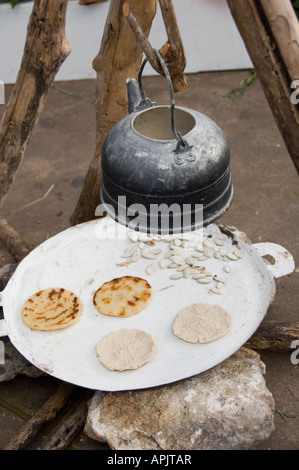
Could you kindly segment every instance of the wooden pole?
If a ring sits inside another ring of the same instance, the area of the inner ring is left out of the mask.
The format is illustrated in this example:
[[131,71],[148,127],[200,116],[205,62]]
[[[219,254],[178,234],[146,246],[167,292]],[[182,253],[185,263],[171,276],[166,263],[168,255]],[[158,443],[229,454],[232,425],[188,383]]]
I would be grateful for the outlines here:
[[[168,39],[164,46],[160,49],[160,53],[166,64],[170,75],[174,91],[175,92],[183,91],[188,87],[184,73],[186,62],[185,53],[172,2],[171,0],[159,0],[160,5]],[[160,63],[154,50],[150,44],[146,35],[138,23],[127,2],[123,4],[123,13],[142,48],[149,62],[155,71],[163,75],[164,73]]]
[[20,262],[23,258],[29,254],[32,249],[25,241],[21,236],[13,227],[8,224],[7,220],[3,218],[0,218],[0,240],[5,246],[8,251],[14,258],[16,262]]
[[[106,20],[100,51],[93,61],[93,67],[97,73],[97,100],[96,123],[96,144],[94,156],[90,164],[78,202],[70,221],[72,225],[94,219],[96,207],[100,204],[101,170],[100,160],[102,145],[107,134],[116,123],[127,114],[127,98],[126,79],[130,77],[137,78],[142,58],[142,49],[124,16],[122,10],[123,0],[111,0],[110,6]],[[152,21],[156,14],[157,0],[130,0],[130,7],[134,12],[138,22],[147,36],[150,32]]]
[[31,419],[25,423],[21,431],[3,450],[22,450],[27,446],[43,427],[47,423],[54,418],[57,414],[66,404],[71,395],[75,389],[75,386],[69,383],[61,382],[56,391],[45,403]]
[[68,0],[35,0],[29,21],[24,51],[20,69],[17,78],[0,124],[0,209],[20,165],[26,148],[39,115],[44,105],[45,100],[60,66],[69,54],[71,49],[65,37],[65,20]]
[[282,57],[291,81],[299,79],[299,23],[290,1],[280,0],[260,0],[263,9],[267,18],[269,26],[274,37],[279,51]]
[[95,391],[77,387],[71,400],[71,403],[67,412],[62,417],[56,425],[54,429],[44,443],[40,446],[39,450],[63,450],[67,449],[74,439],[83,429],[85,424],[88,411],[88,401],[94,393]]
[[246,46],[252,61],[277,124],[296,169],[299,175],[299,104],[292,102],[291,96],[294,91],[291,87],[294,80],[299,80],[299,23],[289,0],[227,0],[234,19]]
[[159,0],[159,2],[168,39],[164,45],[160,50],[160,52],[167,65],[173,83],[174,91],[182,91],[188,87],[184,73],[184,71],[186,64],[186,60],[185,53],[173,5],[172,0]]
[[292,343],[299,340],[299,323],[279,322],[263,322],[256,331],[253,335],[247,342],[245,346],[252,349],[263,350],[275,352],[282,352],[291,351]]

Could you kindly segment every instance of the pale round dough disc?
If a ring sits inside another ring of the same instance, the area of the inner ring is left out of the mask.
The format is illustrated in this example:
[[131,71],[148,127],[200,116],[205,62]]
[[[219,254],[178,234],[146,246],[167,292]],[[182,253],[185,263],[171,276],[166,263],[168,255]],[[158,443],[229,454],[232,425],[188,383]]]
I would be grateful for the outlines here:
[[151,297],[151,286],[146,280],[135,276],[123,276],[104,283],[96,292],[93,299],[94,304],[100,313],[112,316],[127,317],[140,313],[148,304]]
[[45,331],[56,330],[68,327],[72,325],[78,321],[83,311],[83,305],[80,299],[72,292],[63,288],[47,288],[37,292],[28,298],[25,303],[22,310],[22,318],[25,325],[32,329]]
[[101,362],[107,369],[116,371],[133,370],[138,368],[148,362],[154,357],[155,351],[155,344],[151,336],[147,333],[141,330],[135,329],[121,329],[109,333],[100,340],[96,347],[96,352],[98,357]]
[[224,336],[230,330],[232,323],[232,317],[225,309],[220,306],[201,303],[196,303],[185,308],[179,312],[173,324],[173,333],[179,338],[190,343],[206,343],[214,341]]

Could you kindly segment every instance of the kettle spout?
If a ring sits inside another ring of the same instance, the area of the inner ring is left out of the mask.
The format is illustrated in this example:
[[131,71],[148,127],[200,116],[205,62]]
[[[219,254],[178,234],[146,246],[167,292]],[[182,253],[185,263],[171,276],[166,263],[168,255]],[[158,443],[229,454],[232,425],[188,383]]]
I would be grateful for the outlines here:
[[142,94],[137,80],[133,78],[126,79],[127,86],[128,102],[128,112],[130,113],[146,109],[154,106],[154,103],[150,99],[145,96],[144,91]]
[[131,113],[137,110],[138,107],[141,101],[141,95],[137,80],[133,78],[128,78],[126,81],[127,85],[128,103],[128,112]]

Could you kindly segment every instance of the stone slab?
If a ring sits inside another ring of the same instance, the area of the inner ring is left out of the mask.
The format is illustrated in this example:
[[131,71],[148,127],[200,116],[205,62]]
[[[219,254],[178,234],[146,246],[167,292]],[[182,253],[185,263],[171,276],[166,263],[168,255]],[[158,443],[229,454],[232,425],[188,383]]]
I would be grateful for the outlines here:
[[88,436],[101,442],[107,442],[112,449],[117,450],[222,450],[249,449],[257,443],[268,438],[274,429],[274,399],[265,382],[265,366],[257,352],[243,347],[232,356],[214,368],[191,378],[174,383],[150,389],[119,392],[96,392],[90,404],[85,428],[85,432]]

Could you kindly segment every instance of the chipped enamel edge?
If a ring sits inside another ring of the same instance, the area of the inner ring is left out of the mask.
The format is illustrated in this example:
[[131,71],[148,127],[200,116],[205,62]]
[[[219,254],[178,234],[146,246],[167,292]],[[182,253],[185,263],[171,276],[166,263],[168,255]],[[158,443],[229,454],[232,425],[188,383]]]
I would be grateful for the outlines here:
[[265,262],[265,263],[269,272],[276,278],[279,278],[287,275],[293,272],[295,268],[295,264],[293,256],[281,245],[269,242],[262,242],[253,244],[253,246],[261,257],[269,255],[273,257],[276,263],[272,264]]

